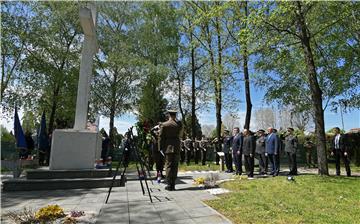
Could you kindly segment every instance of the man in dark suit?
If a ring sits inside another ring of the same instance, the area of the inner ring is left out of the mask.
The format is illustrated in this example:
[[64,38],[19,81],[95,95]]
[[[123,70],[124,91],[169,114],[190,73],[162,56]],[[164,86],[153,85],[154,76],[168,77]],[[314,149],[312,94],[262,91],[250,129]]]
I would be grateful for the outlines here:
[[335,156],[336,166],[336,175],[339,176],[340,174],[340,158],[343,160],[345,167],[347,175],[347,176],[351,176],[350,163],[348,156],[347,148],[345,144],[345,140],[344,135],[343,136],[340,132],[340,128],[336,127],[332,130],[334,130],[335,134],[334,138],[332,139],[331,146],[332,150],[331,155],[334,156]]
[[165,163],[166,173],[167,185],[165,188],[166,190],[173,191],[175,190],[175,183],[177,176],[179,159],[180,155],[180,137],[182,129],[182,125],[181,122],[176,120],[176,114],[177,112],[173,110],[168,111],[169,116],[169,120],[161,124],[159,136],[159,150],[163,149],[165,152]]
[[235,127],[233,130],[232,143],[232,153],[234,162],[236,169],[236,175],[241,175],[242,173],[242,154],[243,136],[242,136],[238,127]]
[[243,151],[245,159],[245,168],[249,179],[253,178],[254,166],[254,162],[255,146],[256,142],[254,140],[254,136],[252,136],[249,130],[245,129],[244,130],[243,147]]
[[277,172],[278,168],[276,166],[276,157],[278,153],[278,140],[276,134],[277,133],[273,133],[273,128],[271,127],[269,128],[268,129],[268,134],[266,138],[265,145],[265,155],[267,155],[271,165],[271,171],[270,175],[271,175],[275,176],[279,174]]

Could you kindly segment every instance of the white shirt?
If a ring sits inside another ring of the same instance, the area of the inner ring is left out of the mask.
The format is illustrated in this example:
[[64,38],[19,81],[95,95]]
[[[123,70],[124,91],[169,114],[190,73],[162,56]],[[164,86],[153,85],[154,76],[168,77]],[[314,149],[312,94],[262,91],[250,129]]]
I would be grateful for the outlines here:
[[335,138],[335,148],[337,149],[341,148],[339,146],[340,134],[337,134]]

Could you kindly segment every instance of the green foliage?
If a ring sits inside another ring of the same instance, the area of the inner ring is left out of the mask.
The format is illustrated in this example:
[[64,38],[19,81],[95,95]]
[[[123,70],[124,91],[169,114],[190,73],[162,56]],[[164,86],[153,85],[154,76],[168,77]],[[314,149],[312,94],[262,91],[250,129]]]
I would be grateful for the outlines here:
[[12,107],[15,100],[12,94],[16,93],[16,81],[21,73],[23,64],[22,57],[25,52],[25,43],[24,36],[26,33],[26,18],[27,14],[24,4],[18,3],[3,2],[1,5],[1,38],[2,36],[1,45],[1,62],[2,66],[1,73],[1,103],[4,108],[4,112],[11,107]]
[[236,179],[235,181],[223,183],[221,186],[234,192],[223,195],[218,199],[205,202],[217,210],[230,219],[233,223],[352,223],[360,218],[358,211],[360,190],[358,187],[358,181],[356,177],[351,178],[341,177],[321,177],[313,175],[305,175],[296,177],[294,182],[287,181],[285,177],[281,177],[251,180]]
[[11,134],[10,133],[5,127],[1,125],[1,142],[14,143],[15,145],[15,137]]
[[208,165],[204,166],[205,165],[198,165],[193,162],[191,162],[190,165],[182,164],[179,165],[179,171],[183,172],[190,171],[215,171],[219,170],[219,165],[217,165],[213,163],[209,162]]
[[165,121],[165,116],[167,101],[163,96],[161,87],[161,80],[154,75],[150,75],[143,86],[140,98],[138,102],[139,110],[139,120],[142,122],[148,122],[152,126],[156,125],[159,122]]
[[[80,51],[81,44],[80,27],[78,16],[79,4],[72,2],[8,2],[9,8],[4,8],[5,13],[11,15],[4,18],[6,24],[11,22],[10,20],[16,18],[21,18],[14,28],[20,32],[11,32],[16,40],[16,44],[22,43],[24,50],[21,55],[21,62],[22,66],[15,83],[16,91],[12,92],[12,98],[4,102],[8,111],[11,111],[15,101],[18,106],[23,106],[25,111],[33,111],[35,115],[39,114],[45,109],[50,119],[49,130],[54,126],[70,126],[74,116],[77,81],[78,80]],[[16,7],[24,8],[23,11],[15,11],[10,9]]]
[[[199,139],[203,136],[202,135],[201,126],[197,117],[196,115],[195,120],[195,127],[192,127],[196,129],[195,130],[196,135],[195,136],[191,136],[192,134],[192,129],[190,125],[186,126],[184,130],[185,133],[183,134],[189,135],[190,138]],[[191,118],[192,120],[191,114],[189,114],[185,117],[185,121],[187,124],[191,124]]]
[[[251,24],[256,29],[252,30],[258,38],[257,55],[258,59],[256,65],[257,70],[262,72],[256,76],[258,86],[266,87],[267,91],[265,98],[268,102],[275,101],[280,104],[293,106],[295,111],[311,111],[310,88],[304,58],[295,20],[296,14],[295,4],[291,2],[280,2],[282,3],[251,4],[258,9],[253,10]],[[343,101],[343,108],[353,108],[357,105],[356,101],[359,97],[358,89],[360,85],[359,76],[359,44],[354,31],[359,23],[354,16],[359,12],[355,9],[360,5],[353,2],[342,3],[338,2],[310,2],[303,5],[306,21],[312,21],[307,23],[311,37],[310,41],[314,56],[318,81],[323,94],[324,108],[331,104],[335,110],[338,104]]]
[[161,3],[147,2],[139,4],[140,8],[137,15],[138,16],[136,21],[138,26],[135,33],[137,42],[136,52],[140,57],[144,66],[142,74],[144,74],[141,84],[141,92],[138,101],[138,117],[141,122],[148,122],[151,126],[155,125],[160,121],[164,121],[164,113],[166,109],[167,103],[163,96],[164,88],[164,83],[169,74],[170,71],[167,66],[172,64],[177,60],[178,44],[178,33],[176,23],[176,16],[174,7],[168,2]]
[[101,46],[99,55],[96,59],[96,70],[94,79],[92,85],[91,109],[94,114],[99,113],[111,119],[121,115],[125,112],[133,108],[133,104],[136,98],[137,89],[140,76],[139,68],[141,61],[135,51],[134,41],[132,37],[137,28],[134,17],[136,12],[132,6],[134,4],[127,2],[104,2],[98,4],[99,8],[99,15],[97,27],[98,43]]
[[37,122],[37,119],[35,115],[32,111],[26,111],[23,116],[22,119],[22,127],[24,131],[25,132],[36,133],[37,130],[35,129],[39,126],[39,122]]

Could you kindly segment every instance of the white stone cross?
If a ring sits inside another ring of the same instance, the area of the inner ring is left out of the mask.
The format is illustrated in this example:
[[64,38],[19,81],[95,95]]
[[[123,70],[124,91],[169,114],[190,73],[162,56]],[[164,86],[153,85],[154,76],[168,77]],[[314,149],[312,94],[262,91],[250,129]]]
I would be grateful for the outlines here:
[[80,22],[85,36],[82,48],[80,70],[78,86],[76,107],[75,122],[73,129],[78,130],[82,130],[86,129],[87,120],[87,116],[89,97],[89,93],[92,76],[93,58],[96,53],[98,49],[96,35],[96,8],[94,4],[90,3],[85,7],[80,8]]

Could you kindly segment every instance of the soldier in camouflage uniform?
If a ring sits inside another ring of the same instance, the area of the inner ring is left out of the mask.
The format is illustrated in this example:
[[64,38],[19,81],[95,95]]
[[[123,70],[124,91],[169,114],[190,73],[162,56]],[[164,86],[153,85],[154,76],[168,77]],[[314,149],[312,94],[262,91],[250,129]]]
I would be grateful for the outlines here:
[[209,143],[207,139],[206,139],[204,135],[203,135],[201,140],[200,143],[201,157],[202,165],[205,165],[206,163],[206,161],[207,151],[209,147],[208,148]]
[[189,137],[188,135],[187,137],[184,141],[184,146],[185,150],[186,160],[187,165],[190,165],[190,161],[192,156],[192,141]]

